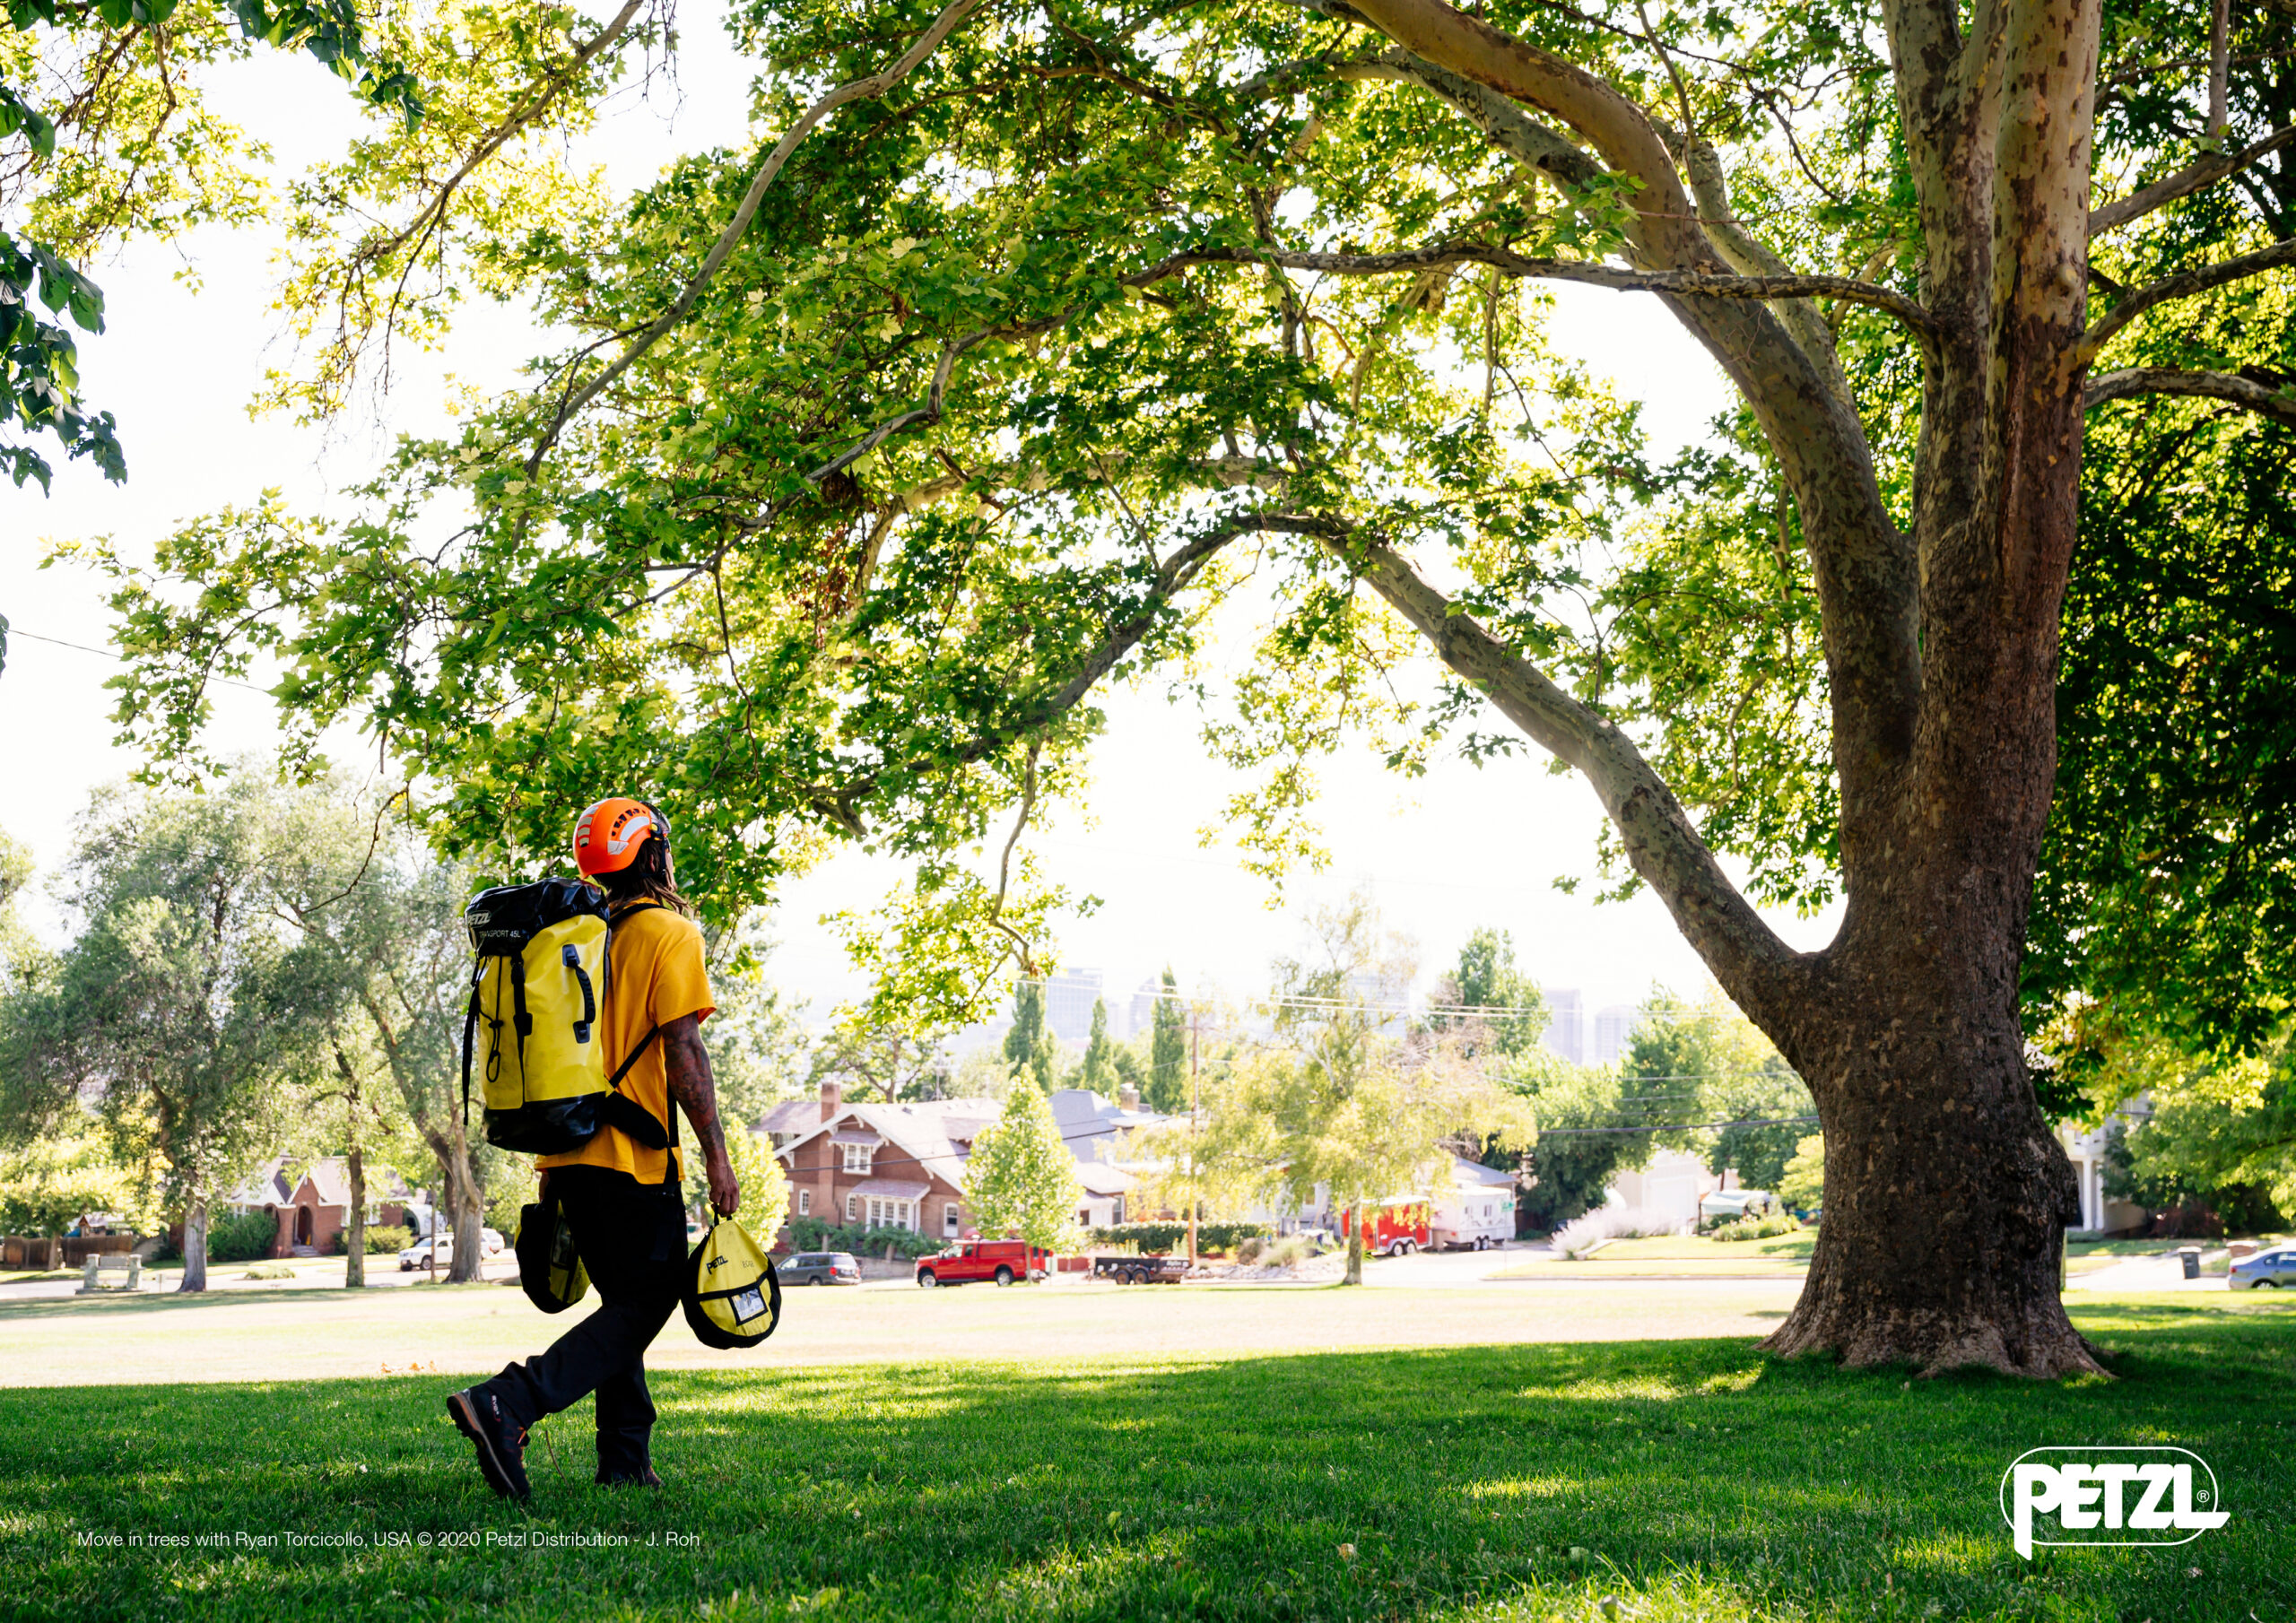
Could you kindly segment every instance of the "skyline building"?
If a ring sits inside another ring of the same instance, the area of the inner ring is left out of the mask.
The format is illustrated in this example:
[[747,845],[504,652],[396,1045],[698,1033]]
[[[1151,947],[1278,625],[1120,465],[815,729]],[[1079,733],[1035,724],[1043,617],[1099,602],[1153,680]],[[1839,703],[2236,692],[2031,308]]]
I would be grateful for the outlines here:
[[1542,988],[1542,994],[1551,1019],[1543,1037],[1545,1046],[1565,1060],[1575,1064],[1586,1063],[1586,1039],[1584,998],[1578,988],[1551,990]]
[[1082,1044],[1089,1039],[1094,1004],[1102,998],[1103,976],[1100,969],[1078,968],[1062,970],[1047,979],[1044,994],[1046,1027],[1062,1041]]

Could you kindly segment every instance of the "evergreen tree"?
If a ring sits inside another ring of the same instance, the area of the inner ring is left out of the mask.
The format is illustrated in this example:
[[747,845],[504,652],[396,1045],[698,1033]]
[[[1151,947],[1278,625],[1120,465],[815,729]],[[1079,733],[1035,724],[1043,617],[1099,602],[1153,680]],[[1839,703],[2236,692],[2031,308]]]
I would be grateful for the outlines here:
[[1166,1114],[1177,1113],[1187,1107],[1185,1020],[1175,976],[1168,964],[1162,973],[1161,993],[1153,1006],[1149,1069],[1144,1101],[1151,1109]]
[[1113,1091],[1118,1081],[1117,1045],[1109,1034],[1106,1005],[1104,999],[1096,999],[1092,1013],[1089,1037],[1078,1080],[1078,1086],[1100,1093],[1106,1094]]
[[1045,1034],[1042,983],[1024,978],[1015,989],[1013,1024],[1004,1039],[1002,1049],[1009,1064],[1016,1069],[1033,1063],[1036,1051]]

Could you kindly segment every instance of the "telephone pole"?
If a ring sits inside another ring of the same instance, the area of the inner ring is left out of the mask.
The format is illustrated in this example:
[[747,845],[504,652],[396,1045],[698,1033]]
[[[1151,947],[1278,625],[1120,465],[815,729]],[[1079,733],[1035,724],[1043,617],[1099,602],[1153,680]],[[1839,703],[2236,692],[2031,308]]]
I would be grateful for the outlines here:
[[1189,1023],[1190,1043],[1191,1125],[1189,1144],[1190,1178],[1188,1217],[1188,1258],[1191,1270],[1198,1264],[1198,1213],[1201,1194],[1196,1185],[1200,1172],[1200,1037],[1202,1030],[1202,1011],[1191,1007]]

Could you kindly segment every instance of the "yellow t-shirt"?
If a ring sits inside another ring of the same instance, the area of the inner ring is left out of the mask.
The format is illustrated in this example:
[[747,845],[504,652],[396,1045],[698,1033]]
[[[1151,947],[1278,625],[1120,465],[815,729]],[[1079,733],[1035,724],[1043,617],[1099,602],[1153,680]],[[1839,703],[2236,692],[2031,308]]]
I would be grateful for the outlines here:
[[[691,1013],[706,1019],[714,1010],[699,927],[670,907],[657,907],[628,915],[613,924],[608,989],[599,1023],[609,1077],[649,1030]],[[575,1150],[538,1158],[538,1167],[586,1164],[618,1169],[645,1184],[660,1185],[665,1174],[664,1152],[641,1146],[616,1127],[607,1125]],[[664,1041],[657,1036],[622,1080],[620,1090],[666,1124],[670,1109]]]

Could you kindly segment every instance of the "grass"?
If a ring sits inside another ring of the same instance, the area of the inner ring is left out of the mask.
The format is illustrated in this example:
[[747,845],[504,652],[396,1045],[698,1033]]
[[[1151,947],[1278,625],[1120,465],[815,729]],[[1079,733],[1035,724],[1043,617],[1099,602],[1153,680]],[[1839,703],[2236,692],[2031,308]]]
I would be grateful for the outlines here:
[[[0,1610],[19,1619],[1460,1619],[1605,1621],[1602,1596],[1637,1623],[1774,1623],[1948,1618],[2287,1623],[2296,1592],[2280,1548],[2281,1519],[2295,1495],[2296,1319],[2277,1306],[2131,1298],[2074,1309],[2119,1377],[2039,1386],[1972,1375],[1927,1381],[1762,1359],[1742,1339],[1321,1353],[777,1367],[773,1345],[732,1367],[659,1376],[661,1493],[592,1489],[583,1408],[540,1428],[530,1454],[537,1498],[523,1510],[486,1495],[439,1408],[452,1382],[436,1378],[0,1391]],[[2183,1549],[2046,1550],[2030,1565],[2011,1552],[1994,1496],[2006,1462],[2037,1443],[2179,1442],[2213,1464],[2233,1522]],[[289,1544],[288,1534],[361,1542]]]
[[1722,1242],[1691,1235],[1612,1240],[1586,1259],[1544,1258],[1519,1263],[1492,1275],[1498,1280],[1540,1280],[1592,1276],[1652,1277],[1674,1276],[1800,1279],[1815,1245],[1815,1231],[1808,1230],[1759,1240]]
[[[1018,1288],[796,1289],[773,1344],[772,1365],[1030,1358],[1056,1348],[1067,1356],[1180,1354],[1212,1347],[1237,1353],[1539,1341],[1651,1340],[1762,1334],[1791,1310],[1795,1282],[1747,1282],[1712,1289],[1547,1284],[1466,1289],[1238,1287],[1131,1287],[1074,1281]],[[418,1284],[352,1292],[301,1279],[187,1298],[170,1293],[57,1298],[0,1304],[0,1385],[267,1379],[289,1370],[302,1377],[366,1376],[422,1367],[486,1375],[535,1351],[581,1315],[545,1321],[517,1289],[498,1284]],[[657,1366],[742,1370],[758,1366],[755,1357],[704,1350],[674,1318],[651,1357]]]

